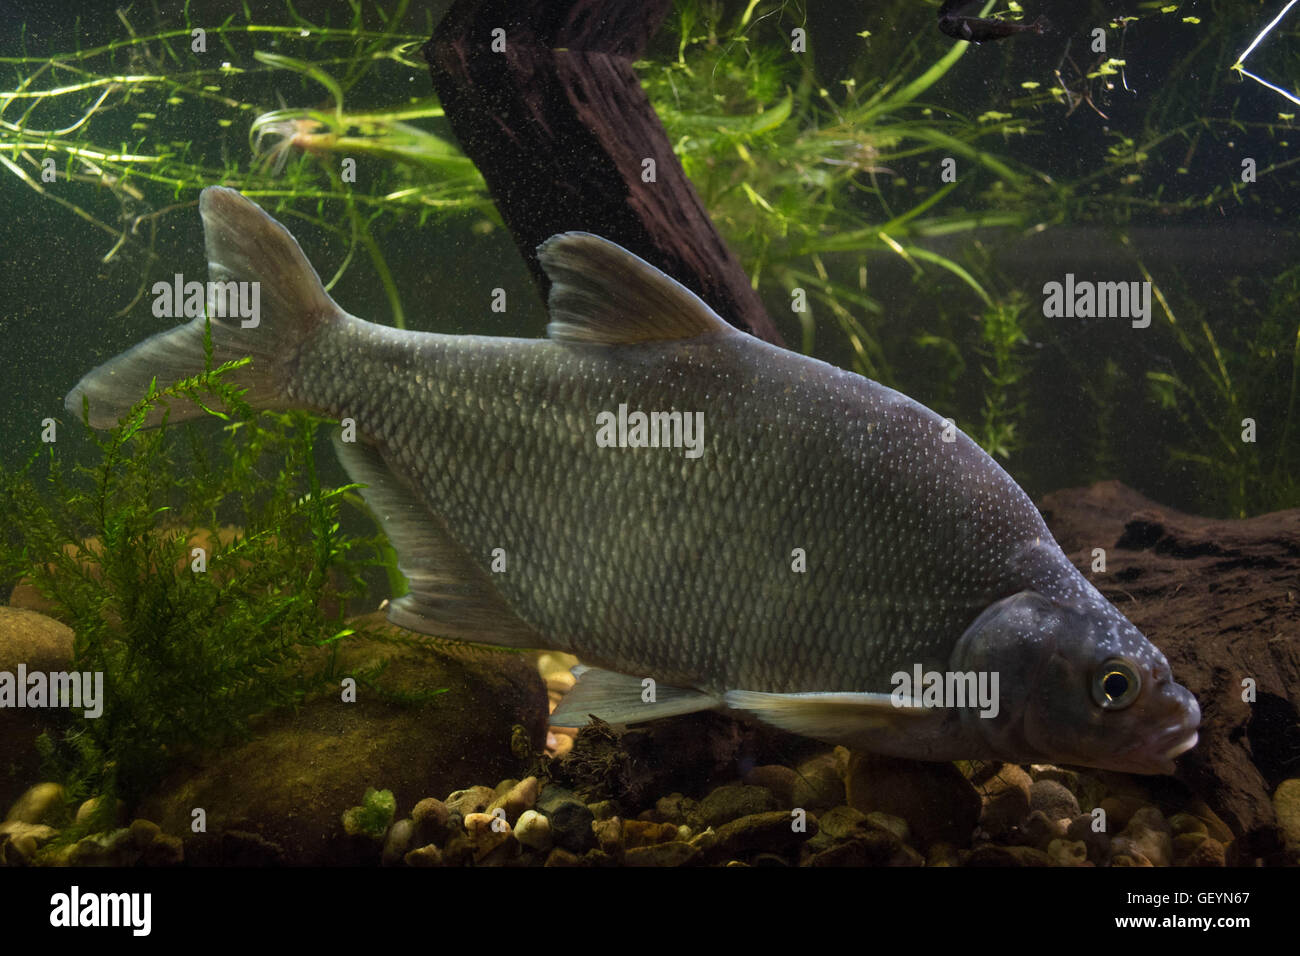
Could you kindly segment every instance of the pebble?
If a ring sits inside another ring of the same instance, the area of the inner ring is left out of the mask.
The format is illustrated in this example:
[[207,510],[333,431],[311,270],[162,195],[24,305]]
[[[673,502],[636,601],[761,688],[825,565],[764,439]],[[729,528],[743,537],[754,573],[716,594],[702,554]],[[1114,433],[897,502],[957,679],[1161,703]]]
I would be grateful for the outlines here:
[[452,792],[444,802],[449,811],[464,818],[474,813],[480,813],[485,811],[495,798],[494,789],[484,786],[474,786],[469,788]]
[[1273,794],[1272,801],[1279,825],[1283,832],[1287,844],[1300,845],[1300,777],[1282,781]]
[[433,843],[406,853],[404,859],[405,863],[412,867],[437,867],[443,865],[443,855],[441,849]]
[[1205,822],[1192,814],[1183,812],[1171,816],[1168,821],[1171,832],[1176,836],[1187,834],[1199,834],[1208,835],[1208,828]]
[[806,860],[806,866],[815,867],[922,866],[926,861],[917,852],[904,844],[893,834],[885,830],[867,830],[840,844],[813,854]]
[[667,796],[659,798],[655,805],[655,813],[661,821],[668,822],[678,825],[687,824],[694,814],[697,806],[697,801],[686,797],[678,791]]
[[626,849],[623,859],[624,865],[631,866],[677,867],[688,864],[700,856],[701,850],[692,844],[681,841],[670,841],[652,845]]
[[1046,853],[1052,865],[1057,866],[1083,866],[1088,864],[1088,846],[1082,841],[1077,841],[1062,839],[1054,839],[1046,846]]
[[1082,813],[1069,822],[1066,834],[1067,840],[1085,843],[1088,859],[1096,865],[1104,865],[1110,858],[1110,836],[1106,831],[1097,832],[1093,830],[1093,817],[1091,813]]
[[1032,847],[1022,846],[1000,846],[989,844],[974,849],[965,863],[969,867],[1035,867],[1051,865],[1051,860],[1045,852]]
[[58,832],[48,825],[32,823],[12,819],[0,824],[0,865],[15,866],[30,864],[40,847]]
[[1109,796],[1102,800],[1099,805],[1106,815],[1106,827],[1109,832],[1118,833],[1126,826],[1132,817],[1146,802],[1138,797],[1121,795],[1119,796]]
[[56,826],[60,824],[66,816],[64,801],[64,789],[59,783],[38,783],[23,793],[9,810],[4,822],[19,822],[37,825],[42,824]]
[[1213,837],[1206,836],[1192,851],[1183,862],[1183,865],[1197,867],[1226,867],[1226,857],[1227,851],[1225,845]]
[[416,804],[412,812],[412,820],[415,826],[413,840],[417,846],[432,844],[441,845],[451,833],[450,818],[452,813],[444,802],[435,798],[424,798]]
[[908,843],[910,838],[910,828],[906,820],[896,816],[878,811],[866,814],[865,821],[868,825],[891,833],[904,843]]
[[[848,806],[838,806],[817,817],[819,828],[819,837],[824,836],[831,842],[847,839],[854,835],[868,819],[868,814]],[[876,811],[872,811],[874,816],[887,816]]]
[[1153,866],[1170,866],[1173,861],[1172,841],[1167,825],[1157,810],[1158,825],[1144,807],[1112,842],[1112,852],[1116,855],[1128,855],[1135,859],[1144,858]]
[[473,849],[475,862],[479,862],[490,853],[507,842],[511,836],[511,829],[498,815],[480,812],[470,814],[464,818],[465,832]]
[[623,847],[623,822],[617,815],[604,819],[598,819],[593,822],[593,832],[599,849],[612,856],[617,856]]
[[789,806],[803,808],[815,814],[846,802],[845,783],[834,754],[829,752],[805,761],[798,766],[791,789]]
[[486,812],[491,813],[498,808],[504,810],[507,821],[513,825],[524,811],[531,809],[535,806],[540,790],[540,784],[537,777],[531,776],[521,781],[510,782],[511,786],[497,796],[488,807]]
[[920,847],[937,841],[960,845],[968,843],[980,816],[980,799],[970,781],[951,763],[930,763],[904,760],[865,753],[853,753],[848,756],[845,771],[846,805],[866,813],[879,811],[908,821],[911,834]]
[[798,774],[793,768],[778,764],[755,766],[744,778],[744,783],[765,788],[771,792],[781,807],[792,807],[796,805],[793,799],[795,787],[799,779]]
[[1045,850],[1051,842],[1065,837],[1069,823],[1068,819],[1059,820],[1050,818],[1041,810],[1033,810],[1018,828],[1017,837],[1021,844]]
[[1050,820],[1071,819],[1079,814],[1080,808],[1077,798],[1066,786],[1057,781],[1049,779],[1041,779],[1034,782],[1030,788],[1029,803],[1030,811],[1042,811]]
[[550,823],[548,818],[535,810],[529,809],[522,813],[515,825],[514,832],[515,839],[522,845],[541,852],[545,852],[551,848],[552,842]]
[[554,845],[580,855],[595,847],[595,838],[592,828],[594,817],[590,809],[571,792],[559,787],[548,785],[542,792],[537,808],[548,817]]
[[1186,860],[1204,840],[1209,838],[1206,833],[1194,832],[1187,832],[1174,836],[1172,842],[1174,865],[1186,865]]
[[581,858],[577,855],[567,850],[560,847],[553,848],[545,861],[544,866],[549,867],[568,867],[581,865]]
[[1076,796],[1080,788],[1081,775],[1075,771],[1048,764],[1036,764],[1030,766],[1028,772],[1032,780],[1036,783],[1040,781],[1052,781],[1061,784]]
[[807,818],[805,832],[795,831],[791,812],[779,810],[748,815],[722,825],[716,832],[716,842],[709,854],[715,859],[730,859],[749,853],[762,851],[779,852],[795,849],[817,834],[819,825],[814,817]]
[[[74,817],[74,822],[79,825],[89,825],[103,798],[102,796],[96,796],[88,799],[79,806]],[[114,817],[111,825],[120,826],[126,822],[126,810],[124,801],[116,799]]]
[[588,804],[588,807],[591,811],[595,820],[601,821],[621,816],[621,808],[617,802],[613,800],[603,800]]
[[[636,820],[626,820],[623,824],[624,845],[629,849],[682,839],[681,832],[682,828],[670,823],[658,823]],[[689,829],[685,838],[689,841]]]
[[415,833],[416,827],[413,819],[407,818],[395,822],[386,836],[381,856],[381,864],[387,866],[393,866],[404,859],[410,847]]
[[[980,819],[981,827],[995,837],[1008,833],[1018,826],[1030,813],[1030,793],[1034,782],[1025,771],[1013,764],[1003,764],[996,772],[982,779],[978,777],[974,780],[981,794],[982,804]],[[985,865],[973,863],[969,865]]]
[[739,784],[718,787],[702,800],[696,809],[693,820],[687,821],[702,827],[717,826],[745,817],[778,810],[777,801],[770,791],[763,787]]

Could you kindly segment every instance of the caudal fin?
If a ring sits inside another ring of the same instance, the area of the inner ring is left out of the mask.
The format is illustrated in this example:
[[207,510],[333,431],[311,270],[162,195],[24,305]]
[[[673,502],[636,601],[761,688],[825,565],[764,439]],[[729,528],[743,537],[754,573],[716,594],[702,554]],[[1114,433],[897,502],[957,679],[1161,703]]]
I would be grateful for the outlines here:
[[[232,373],[225,381],[247,388],[246,400],[256,408],[286,408],[285,385],[302,343],[326,325],[348,318],[328,294],[292,234],[258,206],[231,188],[209,187],[201,192],[199,206],[204,228],[209,283],[257,283],[258,320],[245,329],[240,316],[211,317],[212,365],[249,356],[253,361]],[[84,397],[89,400],[89,422],[95,428],[111,428],[147,391],[154,378],[161,389],[203,371],[205,320],[201,315],[187,324],[153,336],[88,373],[66,397],[65,407],[80,419]],[[169,399],[169,422],[204,415],[202,408],[182,399]],[[159,424],[165,409],[154,407],[146,423]]]

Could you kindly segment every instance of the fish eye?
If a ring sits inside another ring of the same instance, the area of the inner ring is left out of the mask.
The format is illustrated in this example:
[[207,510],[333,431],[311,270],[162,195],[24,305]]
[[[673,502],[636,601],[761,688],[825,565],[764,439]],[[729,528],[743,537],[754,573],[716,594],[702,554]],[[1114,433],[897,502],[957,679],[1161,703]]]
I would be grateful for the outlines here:
[[1125,661],[1118,659],[1109,659],[1103,663],[1094,676],[1092,689],[1094,700],[1102,709],[1113,710],[1123,709],[1133,703],[1140,689],[1141,681],[1135,669]]

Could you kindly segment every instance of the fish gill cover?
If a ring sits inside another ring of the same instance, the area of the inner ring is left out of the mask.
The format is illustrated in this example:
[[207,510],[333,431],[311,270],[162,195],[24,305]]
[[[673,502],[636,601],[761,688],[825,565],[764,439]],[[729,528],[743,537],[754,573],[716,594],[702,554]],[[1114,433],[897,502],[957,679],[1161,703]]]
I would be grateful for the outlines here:
[[[1176,5],[1115,20],[1084,3],[1045,35],[1031,30],[976,51],[936,30],[933,5],[897,2],[824,19],[789,4],[680,2],[636,69],[679,162],[791,344],[921,400],[1011,469],[1030,492],[1117,475],[1200,513],[1240,516],[1297,504],[1300,267],[1276,254],[1294,198],[1280,185],[1295,118],[1284,96],[1254,91],[1210,100],[1184,76],[1189,62],[1240,66],[1241,38],[1233,17],[1199,18]],[[446,256],[498,240],[501,224],[482,176],[456,146],[435,97],[391,94],[426,79],[416,52],[435,24],[402,2],[387,13],[354,4],[345,23],[313,22],[288,5],[206,21],[190,6],[144,30],[124,11],[94,44],[4,56],[15,77],[0,99],[0,161],[13,179],[98,239],[115,301],[96,289],[97,317],[154,314],[184,254],[164,222],[190,242],[200,189],[221,182],[310,231],[325,289],[370,320],[447,330],[450,309],[409,309],[402,288],[442,303]],[[359,553],[372,550],[396,599],[412,569],[367,528],[344,534],[339,509],[359,490],[342,475],[325,485],[314,472],[316,435],[333,426],[301,412],[250,412],[236,388],[243,367],[210,360],[179,383],[166,381],[95,448],[76,487],[53,440],[35,456],[36,436],[74,431],[67,415],[49,432],[54,382],[30,382],[4,426],[30,460],[4,473],[0,587],[32,577],[76,632],[75,668],[108,674],[118,709],[112,720],[76,722],[63,744],[44,738],[74,795],[140,796],[188,751],[221,745],[265,710],[301,699],[312,681],[336,683],[340,673],[308,652],[351,637],[344,601],[326,600],[331,588],[360,597]],[[1036,237],[1059,237],[1068,257],[1099,236],[1119,250],[1096,278],[1146,287],[1122,317],[1081,307],[1073,276],[1036,265]],[[524,272],[480,263],[467,267],[452,301],[484,317],[465,331],[535,331]],[[1204,282],[1205,219],[1247,213],[1280,241],[1231,243],[1218,254],[1238,270]],[[152,408],[183,393],[209,417],[232,415],[221,452],[190,426],[140,431]],[[706,690],[791,729],[808,730],[796,703],[746,698],[719,684]],[[218,540],[207,557],[230,577],[173,571],[201,528]],[[1096,677],[1096,701],[1124,698],[1134,673],[1115,666]],[[113,333],[116,344],[62,360],[72,379],[139,336]],[[1260,46],[1251,67],[1287,75],[1296,54]],[[611,400],[615,443],[627,445],[627,413]],[[187,292],[165,293],[181,319]],[[241,527],[231,542],[219,541],[222,523]],[[969,81],[977,53],[984,71],[978,86]],[[422,226],[418,252],[402,231]],[[419,591],[403,604],[418,619]],[[1246,423],[1268,422],[1262,441]]]

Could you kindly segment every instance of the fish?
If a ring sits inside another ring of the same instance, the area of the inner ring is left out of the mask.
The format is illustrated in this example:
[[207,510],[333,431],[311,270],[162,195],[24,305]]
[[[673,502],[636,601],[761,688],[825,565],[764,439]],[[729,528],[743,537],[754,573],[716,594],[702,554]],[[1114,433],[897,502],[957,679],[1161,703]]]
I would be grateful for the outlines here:
[[[616,243],[582,231],[551,236],[537,250],[550,285],[548,334],[541,339],[402,331],[354,317],[334,302],[290,232],[237,191],[212,185],[199,196],[210,282],[259,282],[261,311],[256,323],[203,315],[148,339],[85,375],[66,397],[66,408],[97,428],[111,428],[148,389],[192,376],[205,366],[205,328],[215,363],[251,357],[229,376],[254,408],[303,408],[351,426],[334,430],[335,452],[394,547],[410,590],[386,606],[392,624],[443,639],[570,652],[584,662],[580,678],[550,719],[555,726],[583,726],[594,716],[616,726],[711,709],[847,747],[924,760],[984,759],[1062,763],[1148,774],[1172,773],[1175,757],[1195,745],[1201,713],[1194,695],[1174,680],[1165,656],[1069,562],[1023,489],[953,423],[892,388],[751,336],[727,323],[687,288]],[[204,417],[204,407],[171,397],[169,422]],[[985,706],[972,706],[976,686],[997,689]],[[145,424],[158,425],[165,410],[154,407]],[[693,421],[691,443],[676,430]]]
[[981,0],[946,0],[939,10],[938,29],[952,38],[977,43],[1000,39],[1022,33],[1031,32],[1041,36],[1050,26],[1046,17],[1041,15],[1030,23],[1025,24],[999,19],[960,15],[957,11],[964,9],[972,9],[980,5]]

